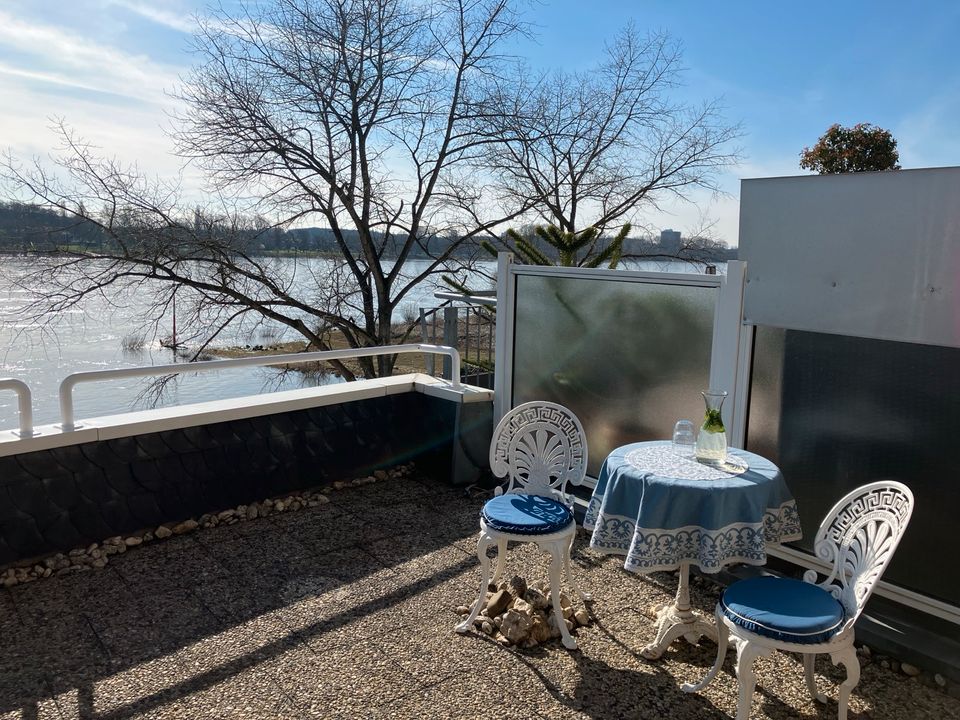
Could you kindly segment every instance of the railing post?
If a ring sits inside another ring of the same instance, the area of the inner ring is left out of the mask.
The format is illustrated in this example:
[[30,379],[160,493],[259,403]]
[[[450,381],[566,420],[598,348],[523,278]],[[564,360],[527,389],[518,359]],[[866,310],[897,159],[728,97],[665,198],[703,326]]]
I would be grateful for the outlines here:
[[[458,348],[459,332],[458,323],[459,309],[454,306],[446,306],[443,315],[444,320],[443,337],[443,345],[454,348]],[[451,368],[451,358],[445,355],[443,361],[443,371],[444,376],[452,379]]]
[[75,381],[73,374],[64,379],[61,383],[59,390],[59,401],[61,416],[61,421],[60,426],[63,431],[67,432],[75,430],[73,398],[72,394]]
[[[423,307],[419,308],[420,317],[421,339],[424,344],[430,343],[430,339],[428,336],[428,331],[426,317],[426,311]],[[425,353],[424,357],[425,369],[427,374],[431,375],[435,375],[435,357],[433,353]]]
[[32,395],[29,387],[24,382],[14,378],[5,378],[0,380],[0,389],[6,389],[14,391],[18,397],[19,427],[17,434],[24,439],[33,436],[32,399]]

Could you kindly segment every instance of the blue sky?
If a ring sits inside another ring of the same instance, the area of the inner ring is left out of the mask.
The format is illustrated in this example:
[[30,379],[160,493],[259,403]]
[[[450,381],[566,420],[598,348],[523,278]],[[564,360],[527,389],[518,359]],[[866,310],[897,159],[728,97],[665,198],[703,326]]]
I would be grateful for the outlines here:
[[[516,48],[536,65],[586,69],[600,57],[604,42],[631,19],[640,29],[665,30],[683,43],[686,70],[679,96],[692,102],[721,97],[729,121],[742,123],[744,160],[720,179],[728,197],[695,194],[696,205],[671,204],[645,218],[650,227],[692,228],[709,218],[718,237],[736,244],[739,178],[799,174],[798,155],[832,123],[870,122],[890,129],[898,140],[904,168],[960,165],[960,65],[955,49],[960,35],[960,2],[825,2],[779,3],[747,1],[721,3],[680,0],[544,0],[527,13],[537,28],[537,41]],[[171,143],[163,132],[172,103],[165,93],[192,61],[187,50],[191,14],[204,11],[207,2],[182,0],[5,0],[0,8],[0,144],[22,154],[49,154],[55,138],[44,129],[49,116],[59,115],[106,150],[160,175],[176,172],[180,162],[169,155]]]

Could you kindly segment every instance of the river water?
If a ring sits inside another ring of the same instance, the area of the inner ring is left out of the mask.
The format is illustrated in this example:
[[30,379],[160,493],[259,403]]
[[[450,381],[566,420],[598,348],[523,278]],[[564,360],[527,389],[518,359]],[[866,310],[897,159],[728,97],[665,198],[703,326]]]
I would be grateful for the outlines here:
[[[16,280],[36,269],[38,260],[17,256],[0,256],[0,376],[23,379],[33,391],[34,425],[59,422],[58,387],[63,378],[73,372],[171,363],[177,361],[172,351],[160,346],[159,337],[168,337],[173,317],[150,318],[150,297],[144,292],[89,296],[83,304],[55,316],[24,322],[19,311],[36,303],[50,287],[19,288]],[[74,391],[76,415],[80,419],[135,410],[242,396],[340,381],[334,375],[321,378],[267,368],[244,368],[200,373],[184,373],[167,385],[159,399],[149,392],[151,379],[132,379],[79,385]],[[283,326],[267,324],[254,329],[238,325],[219,334],[217,345],[267,345],[300,338]],[[329,261],[321,259],[276,259],[279,271],[289,277],[301,296],[310,297],[309,289]],[[440,276],[417,285],[396,312],[394,320],[416,315],[420,307],[435,307],[443,302],[434,297]],[[18,427],[16,395],[11,392],[0,392],[0,430]],[[695,267],[685,263],[660,262],[640,264],[641,269],[678,272],[697,272]],[[426,268],[426,261],[413,260],[404,268],[412,276]],[[490,280],[480,274],[471,279],[470,287],[488,288]],[[149,332],[143,344],[130,342],[152,328],[155,322],[158,338]],[[482,275],[493,276],[495,262],[481,263]]]

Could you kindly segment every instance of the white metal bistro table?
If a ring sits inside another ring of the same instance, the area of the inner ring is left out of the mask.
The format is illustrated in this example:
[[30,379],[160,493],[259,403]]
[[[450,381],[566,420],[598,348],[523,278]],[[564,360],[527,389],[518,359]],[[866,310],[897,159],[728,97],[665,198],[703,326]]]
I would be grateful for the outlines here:
[[716,641],[716,626],[692,611],[689,596],[689,568],[693,564],[706,573],[715,573],[731,563],[766,564],[766,544],[800,540],[801,532],[796,505],[779,470],[771,461],[744,450],[730,449],[731,462],[740,466],[729,470],[708,466],[680,454],[670,442],[643,442],[617,448],[605,460],[585,516],[584,527],[592,532],[590,547],[601,552],[625,556],[624,568],[637,573],[679,570],[679,587],[674,601],[658,609],[656,639],[641,651],[645,658],[658,659],[674,640],[683,637],[695,644],[704,635]]

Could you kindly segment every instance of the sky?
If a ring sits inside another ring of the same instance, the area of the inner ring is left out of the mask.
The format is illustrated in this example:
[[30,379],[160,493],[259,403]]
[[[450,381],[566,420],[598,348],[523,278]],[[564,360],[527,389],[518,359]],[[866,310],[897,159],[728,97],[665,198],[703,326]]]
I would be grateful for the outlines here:
[[[683,45],[685,72],[676,99],[693,103],[719,99],[727,121],[742,125],[742,161],[718,177],[723,193],[694,192],[692,203],[669,203],[641,218],[653,230],[670,227],[687,231],[711,223],[714,237],[737,245],[739,181],[744,178],[805,174],[798,166],[799,154],[833,124],[872,123],[890,130],[898,141],[903,168],[960,166],[960,61],[955,50],[960,31],[960,2],[832,2],[776,3],[747,0],[723,3],[685,0],[544,0],[524,10],[537,35],[514,49],[536,66],[586,70],[600,59],[605,43],[630,21],[643,30],[666,31]],[[107,153],[137,164],[151,174],[170,176],[181,170],[182,161],[172,154],[171,91],[192,62],[189,46],[193,15],[207,13],[208,2],[193,0],[3,0],[0,4],[0,146],[22,157],[51,155],[57,139],[47,128],[52,117],[60,117]],[[186,168],[187,182],[201,182],[195,170]],[[222,0],[228,12],[240,0]]]

